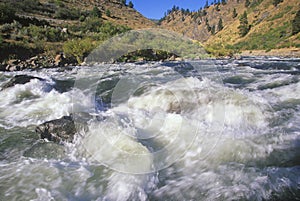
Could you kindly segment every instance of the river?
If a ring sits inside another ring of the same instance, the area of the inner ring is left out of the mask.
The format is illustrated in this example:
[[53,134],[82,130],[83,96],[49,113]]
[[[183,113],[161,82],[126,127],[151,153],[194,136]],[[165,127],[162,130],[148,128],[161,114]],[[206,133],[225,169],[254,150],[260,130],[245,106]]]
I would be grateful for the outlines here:
[[[110,200],[114,201],[133,200],[281,200],[300,200],[300,59],[287,59],[259,57],[245,57],[238,60],[204,60],[185,62],[156,62],[128,64],[108,64],[89,66],[43,69],[34,71],[6,72],[0,74],[0,87],[16,75],[25,74],[41,78],[32,80],[25,84],[18,84],[0,91],[0,200]],[[35,131],[36,126],[46,121],[57,119],[70,114],[88,114],[85,120],[87,130],[79,126],[73,142],[56,143],[41,139]]]

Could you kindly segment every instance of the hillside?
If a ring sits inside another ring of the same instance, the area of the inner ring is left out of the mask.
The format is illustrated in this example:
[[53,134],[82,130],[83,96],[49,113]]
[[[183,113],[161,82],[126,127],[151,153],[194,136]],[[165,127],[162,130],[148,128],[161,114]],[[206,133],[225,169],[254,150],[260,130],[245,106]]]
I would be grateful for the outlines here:
[[41,55],[53,60],[58,53],[64,51],[69,60],[75,63],[80,63],[88,53],[103,41],[117,34],[125,32],[131,29],[140,29],[153,27],[157,26],[154,22],[144,17],[131,6],[122,1],[112,0],[11,0],[0,0],[0,12],[1,16],[0,23],[0,61],[5,61],[13,59],[25,60],[36,55]]
[[[284,0],[276,6],[272,3],[276,0],[249,0],[250,5],[245,5],[247,0],[228,0],[226,3],[214,4],[194,12],[188,12],[174,7],[165,18],[161,20],[161,27],[178,32],[182,34],[204,43],[208,51],[220,56],[234,53],[239,51],[252,50],[262,50],[269,53],[272,49],[285,49],[288,51],[298,52],[300,47],[300,33],[296,34],[292,32],[292,22],[296,14],[300,7],[300,1],[296,0]],[[246,12],[250,30],[244,37],[239,33],[240,19],[244,12]],[[234,9],[236,13],[234,16]],[[221,27],[219,24],[221,20]],[[299,24],[299,19],[297,23]]]

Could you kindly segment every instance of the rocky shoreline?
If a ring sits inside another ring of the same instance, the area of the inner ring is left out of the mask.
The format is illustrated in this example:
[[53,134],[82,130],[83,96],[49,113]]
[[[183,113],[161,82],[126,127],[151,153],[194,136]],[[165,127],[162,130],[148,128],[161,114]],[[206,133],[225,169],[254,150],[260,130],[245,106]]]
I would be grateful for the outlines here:
[[3,61],[0,65],[0,71],[10,71],[8,72],[17,71],[21,71],[27,69],[51,68],[78,65],[78,63],[72,60],[68,59],[65,58],[62,54],[58,54],[55,58],[47,56],[44,56],[40,55],[32,57],[26,60],[15,59],[11,59],[7,61]]
[[[0,65],[0,71],[6,71],[10,72],[15,71],[21,71],[27,69],[33,69],[33,70],[41,68],[50,68],[63,67],[81,65],[75,60],[70,59],[66,59],[62,53],[56,55],[55,58],[47,56],[40,55],[32,57],[26,60],[15,59],[11,59],[7,61],[3,61]],[[270,57],[293,58],[300,58],[300,49],[277,49],[266,52],[267,51],[260,50],[244,51],[241,53],[233,56],[233,58],[238,59],[244,56]],[[127,58],[128,56],[120,59],[115,62],[123,62],[130,63],[134,62],[149,61],[143,57],[137,57],[133,59],[134,55],[129,55],[132,57]],[[172,55],[166,58],[156,57],[157,61],[183,61],[182,58]],[[218,57],[214,59],[228,59],[232,57]]]

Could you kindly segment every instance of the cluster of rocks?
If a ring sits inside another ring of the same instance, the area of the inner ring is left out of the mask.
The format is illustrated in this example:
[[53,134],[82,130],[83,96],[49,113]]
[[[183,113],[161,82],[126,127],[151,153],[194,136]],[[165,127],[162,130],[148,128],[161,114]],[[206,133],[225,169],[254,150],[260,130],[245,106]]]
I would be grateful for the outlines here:
[[70,61],[64,58],[63,54],[59,54],[54,58],[46,56],[35,56],[26,60],[14,59],[10,59],[12,60],[5,61],[1,64],[0,65],[0,71],[20,71],[26,69],[30,69],[45,68],[60,67],[76,65],[75,61]]

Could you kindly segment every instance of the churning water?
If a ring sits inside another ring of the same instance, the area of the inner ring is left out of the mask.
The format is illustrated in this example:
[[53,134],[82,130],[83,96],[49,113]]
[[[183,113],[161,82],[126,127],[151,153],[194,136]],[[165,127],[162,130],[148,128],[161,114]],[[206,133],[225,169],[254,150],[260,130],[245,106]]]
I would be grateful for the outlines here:
[[[178,62],[159,63],[122,64],[77,67],[62,69],[43,69],[39,71],[25,71],[17,73],[1,73],[0,80],[2,86],[17,74],[25,74],[43,78],[42,80],[34,79],[23,85],[18,84],[0,91],[0,200],[110,200],[114,201],[131,200],[300,200],[300,70],[300,61],[296,59],[262,58],[244,58],[240,60],[205,60],[182,63]],[[42,140],[34,131],[36,126],[44,122],[72,114],[89,113],[90,119],[85,119],[87,128],[81,128],[79,124],[75,140],[71,143],[58,144]]]

